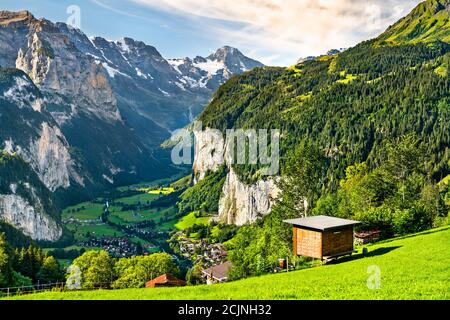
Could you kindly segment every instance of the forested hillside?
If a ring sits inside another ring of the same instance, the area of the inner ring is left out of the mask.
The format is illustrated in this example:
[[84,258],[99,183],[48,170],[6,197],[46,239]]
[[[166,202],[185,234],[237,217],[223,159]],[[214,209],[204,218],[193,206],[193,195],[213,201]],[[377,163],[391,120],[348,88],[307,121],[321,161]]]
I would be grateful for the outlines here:
[[[447,72],[449,60],[450,45],[442,42],[426,44],[374,47],[374,41],[368,41],[337,56],[325,57],[303,63],[289,69],[259,69],[233,79],[220,88],[213,101],[201,116],[205,126],[222,129],[233,127],[240,128],[278,128],[282,130],[282,155],[286,156],[287,152],[303,140],[313,140],[326,152],[328,159],[327,186],[332,190],[336,188],[348,165],[361,161],[367,161],[372,168],[379,164],[383,156],[381,147],[389,139],[413,132],[421,138],[431,157],[426,165],[427,169],[437,180],[450,172],[448,167],[450,134],[448,129],[450,96],[450,90]],[[241,168],[240,173],[249,182],[256,168]]]
[[[233,78],[218,90],[211,103],[200,117],[204,126],[224,130],[228,128],[281,129],[281,196],[271,213],[255,224],[242,227],[235,238],[229,243],[230,257],[234,265],[231,277],[238,278],[270,272],[278,258],[290,255],[292,247],[291,232],[282,221],[287,218],[319,214],[355,219],[363,222],[362,230],[380,229],[384,238],[419,231],[448,223],[448,176],[450,172],[450,90],[448,73],[450,57],[449,2],[444,0],[430,0],[423,3],[378,38],[364,42],[339,54],[323,56],[286,68],[261,68]],[[252,183],[260,179],[257,165],[232,165],[243,182]],[[306,199],[309,205],[306,209],[300,204]]]

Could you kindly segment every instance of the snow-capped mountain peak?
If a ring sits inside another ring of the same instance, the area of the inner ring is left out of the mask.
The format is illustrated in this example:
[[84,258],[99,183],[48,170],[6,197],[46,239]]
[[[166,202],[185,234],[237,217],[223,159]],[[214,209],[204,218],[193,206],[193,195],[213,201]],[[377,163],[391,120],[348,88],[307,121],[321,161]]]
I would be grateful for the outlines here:
[[188,58],[167,60],[178,73],[181,77],[180,82],[188,84],[192,88],[204,88],[215,89],[236,74],[240,74],[251,69],[264,66],[263,64],[247,57],[237,49],[229,46],[224,46],[212,54],[207,57],[198,56],[192,59]]

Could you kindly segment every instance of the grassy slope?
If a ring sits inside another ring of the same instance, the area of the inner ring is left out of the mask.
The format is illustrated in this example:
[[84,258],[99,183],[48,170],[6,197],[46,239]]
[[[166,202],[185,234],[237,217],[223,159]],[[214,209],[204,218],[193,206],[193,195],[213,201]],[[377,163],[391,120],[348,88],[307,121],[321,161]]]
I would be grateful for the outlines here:
[[180,219],[178,223],[174,226],[180,230],[184,230],[197,224],[198,225],[204,225],[208,223],[210,219],[210,217],[198,217],[200,218],[195,217],[195,212],[192,212]]
[[[145,289],[134,289],[114,291],[101,291],[62,293],[48,293],[18,297],[22,299],[450,299],[450,227],[428,231],[414,235],[383,242],[370,247],[370,257],[362,258],[359,254],[346,261],[342,261],[338,264],[330,264],[325,266],[288,273],[267,275],[219,285],[177,288]],[[377,265],[381,270],[381,288],[377,290],[371,290],[367,288],[368,272],[368,266]]]
[[379,38],[379,42],[384,42],[392,44],[415,44],[421,42],[433,42],[438,40],[449,43],[450,41],[450,24],[449,13],[445,8],[446,5],[445,0],[429,0],[419,4],[410,14],[391,27]]

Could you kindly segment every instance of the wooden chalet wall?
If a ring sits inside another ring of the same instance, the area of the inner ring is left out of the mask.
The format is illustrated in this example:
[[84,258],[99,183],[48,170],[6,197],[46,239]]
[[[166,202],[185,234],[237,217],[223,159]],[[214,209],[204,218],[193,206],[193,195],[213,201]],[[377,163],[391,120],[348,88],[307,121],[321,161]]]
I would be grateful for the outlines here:
[[353,250],[353,227],[342,228],[344,229],[327,231],[323,232],[296,227],[293,228],[293,246],[295,255],[311,257],[319,259],[323,259],[323,257],[331,256],[345,252],[349,252]]
[[340,230],[325,231],[322,235],[323,256],[331,256],[345,252],[353,251],[353,227]]
[[310,230],[294,227],[294,235],[295,233],[294,239],[296,239],[294,246],[294,250],[296,255],[312,257],[319,259],[322,259],[322,232]]

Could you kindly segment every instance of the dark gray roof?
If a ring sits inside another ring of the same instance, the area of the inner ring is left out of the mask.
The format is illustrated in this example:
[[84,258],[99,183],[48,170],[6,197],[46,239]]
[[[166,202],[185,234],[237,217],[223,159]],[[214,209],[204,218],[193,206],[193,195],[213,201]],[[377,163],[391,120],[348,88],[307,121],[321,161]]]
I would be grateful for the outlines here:
[[334,217],[326,216],[312,216],[310,217],[302,218],[286,220],[284,222],[297,226],[302,227],[323,231],[340,228],[341,227],[357,225],[361,223],[358,221],[343,219]]
[[212,277],[218,280],[228,279],[228,274],[232,266],[231,262],[228,261],[224,263],[219,265],[214,266],[205,270],[202,270],[202,274],[203,273],[210,276],[212,272]]

